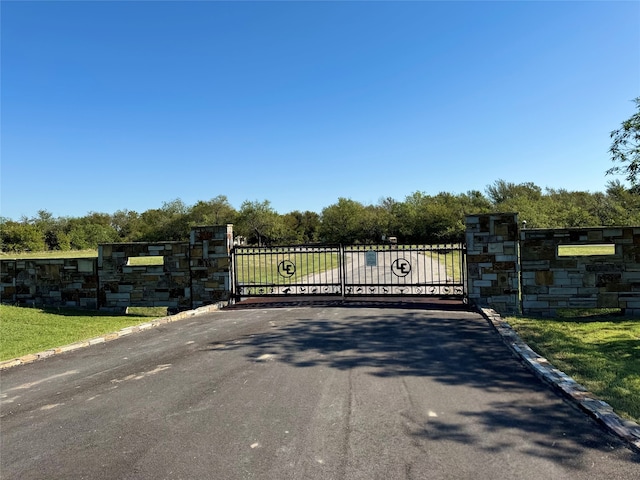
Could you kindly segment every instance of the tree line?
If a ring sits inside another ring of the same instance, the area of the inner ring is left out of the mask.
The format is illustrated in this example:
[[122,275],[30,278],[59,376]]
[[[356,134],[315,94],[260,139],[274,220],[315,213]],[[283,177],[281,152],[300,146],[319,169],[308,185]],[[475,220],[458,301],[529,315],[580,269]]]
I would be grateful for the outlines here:
[[180,198],[164,203],[161,208],[138,212],[121,209],[112,214],[92,212],[81,218],[55,217],[46,210],[40,210],[34,218],[23,218],[18,221],[0,217],[0,249],[6,253],[35,252],[54,250],[64,251],[94,249],[101,243],[136,242],[187,241],[192,226],[234,224],[234,235],[244,237],[249,245],[276,245],[314,243],[379,243],[394,235],[400,243],[431,243],[458,242],[464,240],[464,215],[497,212],[518,212],[520,220],[526,221],[527,228],[550,228],[627,225],[640,225],[640,196],[637,188],[627,188],[618,181],[609,182],[605,192],[568,191],[563,189],[544,189],[532,183],[514,183],[498,180],[486,188],[485,192],[471,191],[461,194],[441,193],[430,195],[423,192],[414,192],[401,201],[389,197],[380,199],[377,204],[366,205],[348,198],[341,198],[318,213],[309,211],[294,211],[284,214],[277,213],[268,200],[243,202],[236,210],[223,194],[188,207]]
[[619,180],[610,181],[604,193],[542,188],[532,183],[517,184],[499,180],[488,186],[485,192],[472,191],[462,194],[440,193],[434,196],[421,192],[414,192],[402,201],[384,197],[376,205],[368,205],[346,198],[339,198],[337,202],[323,209],[321,213],[294,211],[281,215],[273,209],[269,201],[244,201],[237,211],[223,194],[188,207],[179,199],[164,203],[162,207],[139,213],[127,210],[119,210],[112,214],[91,212],[82,218],[55,217],[46,210],[39,211],[36,217],[16,221],[0,217],[0,251],[16,253],[31,251],[96,249],[100,243],[135,242],[185,241],[192,226],[234,224],[234,233],[245,238],[248,243],[258,245],[315,243],[378,243],[393,235],[402,243],[429,243],[458,242],[464,240],[464,215],[497,212],[517,212],[529,228],[546,228],[640,225],[640,96],[633,100],[637,111],[609,134],[612,142],[609,152],[614,165],[606,174],[624,174],[631,188],[626,188]]

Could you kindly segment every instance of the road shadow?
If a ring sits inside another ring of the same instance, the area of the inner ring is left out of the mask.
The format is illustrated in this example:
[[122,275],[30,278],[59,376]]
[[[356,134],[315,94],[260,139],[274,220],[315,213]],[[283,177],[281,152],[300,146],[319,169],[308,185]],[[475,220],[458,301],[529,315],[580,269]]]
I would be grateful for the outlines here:
[[[412,419],[409,433],[416,438],[416,442],[438,440],[480,445],[488,451],[506,451],[513,444],[487,443],[486,433],[501,430],[515,431],[520,436],[535,436],[534,445],[528,453],[580,468],[579,452],[587,448],[609,451],[624,444],[565,402],[545,401],[543,405],[535,403],[542,397],[531,393],[549,392],[549,388],[541,382],[515,358],[496,333],[481,316],[458,310],[408,310],[388,308],[352,308],[344,307],[323,310],[301,309],[306,317],[294,323],[275,324],[270,331],[246,336],[223,347],[242,350],[245,356],[253,362],[276,361],[298,368],[326,367],[341,370],[363,369],[369,375],[385,378],[405,376],[428,377],[445,385],[463,385],[502,395],[510,400],[494,402],[488,410],[457,413],[463,416],[474,417],[478,429],[468,430],[464,423],[448,423],[439,419]],[[640,462],[640,456],[629,451],[625,458],[635,464]],[[327,319],[324,312],[334,312],[340,320]],[[554,444],[548,444],[549,437],[556,440]],[[219,343],[210,348],[220,349]]]
[[531,375],[513,358],[495,333],[480,316],[462,312],[455,313],[456,309],[425,312],[416,309],[399,311],[387,305],[388,309],[370,309],[340,307],[350,313],[338,321],[320,318],[304,318],[297,322],[278,326],[268,332],[246,336],[224,348],[245,348],[247,357],[255,361],[266,356],[299,368],[321,366],[344,370],[366,367],[371,375],[386,377],[403,375],[428,376],[446,384],[465,384],[487,389],[500,388],[530,388],[531,385],[522,386],[526,379],[531,380]]
[[472,311],[471,307],[462,299],[453,297],[411,297],[389,296],[379,297],[357,296],[344,298],[339,296],[293,296],[265,297],[259,297],[247,298],[227,306],[224,310],[239,310],[273,308],[310,307],[328,307],[357,308],[368,307],[390,309],[434,310],[455,311]]

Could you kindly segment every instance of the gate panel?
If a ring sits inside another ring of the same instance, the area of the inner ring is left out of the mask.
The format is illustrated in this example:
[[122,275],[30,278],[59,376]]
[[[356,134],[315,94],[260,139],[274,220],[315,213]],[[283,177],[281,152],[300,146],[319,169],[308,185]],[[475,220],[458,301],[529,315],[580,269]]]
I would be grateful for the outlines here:
[[318,295],[341,295],[343,290],[341,271],[341,255],[339,246],[302,246],[264,247],[235,247],[233,251],[234,267],[234,294],[235,298],[255,296]]
[[464,297],[465,250],[463,245],[457,244],[443,245],[361,245],[344,247],[345,296],[383,296],[387,295],[402,296]]
[[465,246],[460,244],[441,245],[397,245],[315,246],[306,245],[273,247],[235,247],[233,251],[233,294],[235,298],[262,296],[313,295],[368,296],[427,296],[465,298]]

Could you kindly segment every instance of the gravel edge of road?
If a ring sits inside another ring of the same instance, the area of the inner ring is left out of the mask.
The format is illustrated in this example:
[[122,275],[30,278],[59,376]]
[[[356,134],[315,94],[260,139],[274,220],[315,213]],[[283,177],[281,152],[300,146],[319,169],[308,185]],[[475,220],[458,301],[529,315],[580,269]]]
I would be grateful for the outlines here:
[[479,313],[491,324],[514,355],[522,361],[537,377],[563,395],[607,430],[628,444],[633,451],[640,454],[640,425],[632,421],[624,419],[617,415],[609,404],[598,398],[583,386],[561,371],[556,368],[545,358],[539,355],[526,344],[506,321],[494,310],[487,308],[479,308]]

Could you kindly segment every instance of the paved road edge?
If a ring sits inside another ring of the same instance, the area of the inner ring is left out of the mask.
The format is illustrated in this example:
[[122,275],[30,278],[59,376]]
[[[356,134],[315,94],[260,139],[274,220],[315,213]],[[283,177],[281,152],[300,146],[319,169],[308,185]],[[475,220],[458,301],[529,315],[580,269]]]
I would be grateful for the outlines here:
[[512,351],[518,357],[531,369],[536,376],[557,390],[609,431],[629,444],[630,448],[640,454],[640,424],[619,417],[608,403],[604,402],[563,372],[555,368],[549,361],[532,350],[517,334],[508,323],[498,313],[491,309],[480,308],[480,313],[484,316],[500,335],[503,341]]
[[114,340],[138,332],[147,330],[165,324],[182,320],[221,309],[227,303],[217,303],[208,305],[192,310],[184,311],[177,314],[154,319],[150,321],[121,329],[115,332],[108,333],[104,335],[62,346],[0,362],[0,371],[10,368],[35,362],[35,361],[53,356],[59,354]]

